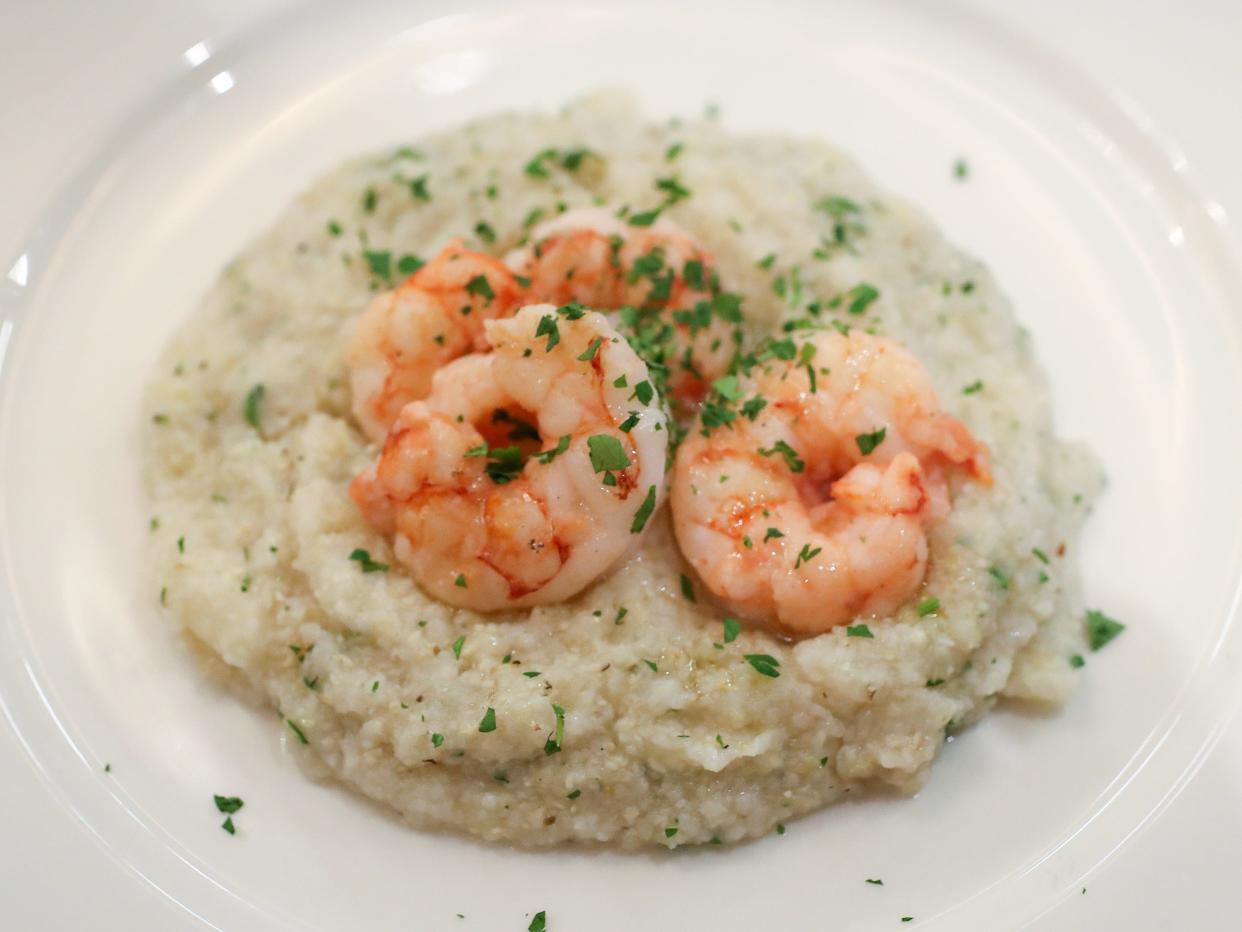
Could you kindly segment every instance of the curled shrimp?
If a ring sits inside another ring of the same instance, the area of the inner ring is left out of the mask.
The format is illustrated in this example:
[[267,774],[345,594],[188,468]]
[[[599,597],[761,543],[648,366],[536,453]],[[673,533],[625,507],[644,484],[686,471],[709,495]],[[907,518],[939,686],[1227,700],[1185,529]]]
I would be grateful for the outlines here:
[[394,551],[429,595],[459,607],[490,611],[562,601],[581,591],[627,556],[662,500],[667,441],[665,417],[650,384],[648,368],[602,315],[573,306],[531,305],[508,319],[487,321],[484,327],[495,351],[461,357],[434,374],[430,395],[403,408],[389,433],[378,461],[355,477],[349,491],[368,521],[383,533],[395,535]]
[[895,341],[854,330],[846,334],[826,330],[755,366],[750,375],[726,380],[709,431],[702,420],[677,450],[670,501],[676,536],[682,552],[710,590],[734,613],[802,634],[820,633],[861,616],[890,614],[913,596],[923,581],[928,559],[927,526],[950,512],[947,468],[962,468],[977,481],[990,482],[988,451],[961,422],[941,410],[929,377],[919,360]]
[[710,381],[725,374],[739,342],[736,325],[741,311],[731,296],[721,294],[709,254],[682,228],[662,217],[647,226],[628,225],[603,208],[586,208],[570,211],[534,228],[531,246],[511,253],[505,260],[528,284],[529,299],[564,304],[572,302],[603,310],[625,309],[623,322],[638,335],[648,359],[668,370],[672,399],[688,406],[702,398]]
[[382,439],[406,403],[427,396],[436,370],[467,352],[485,349],[484,321],[511,314],[520,304],[521,292],[511,272],[503,263],[489,256],[464,249],[461,241],[455,240],[395,289],[379,294],[352,326],[345,357],[350,371],[354,415],[369,438]]

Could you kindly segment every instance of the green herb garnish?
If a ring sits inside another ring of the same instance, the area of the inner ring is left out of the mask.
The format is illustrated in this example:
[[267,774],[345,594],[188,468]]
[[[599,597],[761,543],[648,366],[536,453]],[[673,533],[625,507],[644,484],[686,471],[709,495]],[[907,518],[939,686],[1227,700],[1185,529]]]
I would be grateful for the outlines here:
[[246,396],[243,407],[244,418],[254,429],[259,429],[261,420],[261,408],[265,393],[265,386],[261,383],[253,386]]
[[869,433],[856,435],[855,439],[859,450],[864,457],[872,452],[884,441],[886,434],[886,427],[881,427]]
[[1108,643],[1124,630],[1125,625],[1108,617],[1096,610],[1088,610],[1086,618],[1086,624],[1089,646],[1092,651],[1097,651]]
[[776,678],[780,675],[779,670],[780,662],[775,658],[766,654],[745,654],[744,658],[757,672],[766,677]]
[[368,551],[360,548],[357,548],[350,553],[349,559],[358,562],[363,573],[383,572],[387,572],[390,568],[388,564],[381,563],[372,559]]

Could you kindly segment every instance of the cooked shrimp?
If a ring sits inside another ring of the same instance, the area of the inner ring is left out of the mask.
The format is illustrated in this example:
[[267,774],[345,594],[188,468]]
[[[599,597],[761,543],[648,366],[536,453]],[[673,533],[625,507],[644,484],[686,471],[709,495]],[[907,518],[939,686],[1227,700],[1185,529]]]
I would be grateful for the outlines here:
[[465,250],[460,241],[454,241],[397,288],[377,296],[353,326],[347,347],[354,415],[370,439],[381,440],[405,404],[428,395],[434,373],[445,364],[469,351],[485,349],[484,321],[511,314],[521,304],[519,287],[508,267],[492,257]]
[[529,281],[529,299],[563,304],[574,302],[605,311],[629,308],[625,322],[631,329],[642,330],[641,341],[655,362],[667,368],[674,399],[690,404],[701,399],[709,383],[726,372],[739,341],[735,336],[740,311],[728,298],[721,299],[710,256],[682,228],[662,217],[644,228],[627,224],[605,209],[590,208],[571,211],[534,228],[530,247],[511,253],[506,260],[514,271]]
[[532,305],[508,319],[488,321],[484,326],[495,352],[462,357],[436,372],[429,396],[402,408],[377,462],[355,477],[349,491],[369,522],[383,533],[395,534],[394,552],[431,596],[460,607],[490,611],[566,600],[592,583],[630,553],[662,498],[667,442],[666,420],[651,391],[647,367],[602,315],[573,306]]
[[693,431],[677,450],[671,496],[675,532],[683,554],[712,592],[734,613],[803,634],[821,633],[861,616],[890,614],[914,594],[924,579],[928,556],[927,525],[946,516],[950,507],[946,469],[961,468],[978,481],[990,482],[988,451],[963,424],[940,409],[931,381],[919,360],[895,341],[854,330],[847,335],[832,331],[819,332],[797,345],[793,359],[766,360],[725,390],[736,408],[713,420],[726,426]]

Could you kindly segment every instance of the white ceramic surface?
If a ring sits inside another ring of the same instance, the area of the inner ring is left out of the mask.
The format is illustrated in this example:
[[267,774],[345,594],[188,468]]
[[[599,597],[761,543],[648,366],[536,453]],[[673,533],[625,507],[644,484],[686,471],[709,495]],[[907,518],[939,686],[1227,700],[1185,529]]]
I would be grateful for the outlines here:
[[[1193,857],[1193,839],[1132,856],[1136,834],[1173,801],[1227,725],[1238,701],[1242,643],[1234,622],[1242,547],[1242,494],[1232,474],[1240,456],[1242,261],[1226,207],[1242,201],[1162,130],[1146,99],[1118,93],[1085,50],[1064,58],[1041,41],[1043,26],[968,7],[858,2],[830,3],[417,3],[268,9],[265,21],[225,5],[208,32],[186,41],[178,17],[104,16],[77,40],[121,75],[114,118],[96,123],[76,172],[25,201],[35,234],[14,241],[0,302],[0,696],[13,738],[0,745],[0,775],[15,787],[1,824],[0,883],[22,922],[69,915],[50,891],[114,885],[118,906],[103,909],[103,927],[524,929],[535,910],[547,909],[550,929],[941,928],[1092,928],[1093,914],[1152,929],[1160,919],[1212,915],[1170,887],[1151,906],[1141,890],[1115,890],[1103,915],[1093,877],[1121,858]],[[923,205],[952,237],[995,269],[1049,370],[1059,431],[1092,442],[1112,477],[1080,553],[1091,602],[1131,625],[1122,639],[1089,660],[1079,693],[1059,717],[998,713],[951,745],[917,799],[853,802],[793,823],[785,835],[733,850],[626,856],[597,852],[520,853],[416,833],[340,788],[307,782],[284,753],[276,720],[209,687],[159,618],[141,564],[147,514],[137,479],[137,397],[156,352],[221,266],[307,181],[342,158],[502,107],[554,106],[578,91],[609,84],[631,86],[654,115],[696,111],[716,101],[730,126],[822,134],[852,151],[881,183]],[[22,97],[21,82],[72,64],[51,48],[27,58],[24,75],[0,59],[0,99]],[[220,832],[212,792],[245,796],[237,837]],[[64,849],[68,871],[43,892],[31,864],[57,864]],[[1237,110],[1237,82],[1217,91],[1198,78],[1217,111]],[[1201,147],[1208,165],[1239,138],[1221,129]],[[158,68],[125,61],[125,45],[163,50]],[[41,133],[42,111],[18,112],[5,129]],[[108,100],[107,83],[82,87],[80,108]],[[1079,27],[1105,37],[1113,22],[1086,14]],[[93,837],[63,832],[62,807]],[[970,160],[970,180],[952,180],[955,158]],[[1138,27],[1132,56],[1158,36]],[[1191,38],[1229,25],[1206,17]],[[134,893],[148,885],[176,907]]]

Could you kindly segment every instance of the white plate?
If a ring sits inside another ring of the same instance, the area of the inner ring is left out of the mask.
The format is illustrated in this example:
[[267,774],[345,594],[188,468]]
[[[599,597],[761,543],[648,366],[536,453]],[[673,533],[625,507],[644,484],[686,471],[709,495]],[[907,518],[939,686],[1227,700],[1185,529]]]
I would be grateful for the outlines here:
[[[386,4],[288,11],[226,48],[191,48],[183,77],[157,90],[57,202],[8,274],[0,333],[0,702],[45,787],[129,870],[202,922],[222,928],[523,929],[541,908],[553,929],[901,928],[992,929],[1019,926],[1058,906],[1066,928],[1086,878],[1167,804],[1191,775],[1238,703],[1242,662],[1235,620],[1242,548],[1240,462],[1242,265],[1212,192],[1194,189],[1153,130],[1061,61],[985,16],[913,3],[651,5],[605,2]],[[138,396],[158,350],[220,268],[308,181],[343,158],[500,108],[550,106],[600,84],[630,86],[655,116],[719,105],[729,126],[821,134],[850,150],[884,186],[925,206],[950,236],[993,267],[1050,373],[1059,432],[1091,440],[1113,479],[1078,553],[1092,602],[1131,625],[1105,653],[1090,656],[1080,689],[1063,714],[1041,719],[1000,711],[949,746],[918,798],[843,804],[790,825],[787,834],[740,848],[633,856],[575,850],[531,854],[417,833],[341,788],[311,784],[284,754],[277,720],[210,687],[158,616],[141,566],[147,517],[137,477]],[[245,797],[236,838],[220,832],[211,793]],[[972,166],[968,182],[954,181],[950,167],[960,155]],[[17,869],[16,844],[6,841],[0,867]]]

